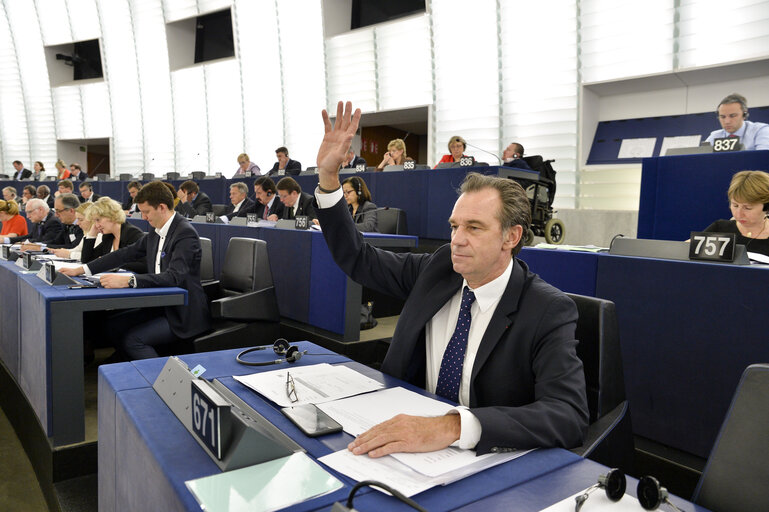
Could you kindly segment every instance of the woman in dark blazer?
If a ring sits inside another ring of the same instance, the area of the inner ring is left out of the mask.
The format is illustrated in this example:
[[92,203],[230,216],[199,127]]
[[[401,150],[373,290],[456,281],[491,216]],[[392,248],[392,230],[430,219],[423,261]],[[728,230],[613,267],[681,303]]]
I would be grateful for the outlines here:
[[[126,222],[126,216],[120,203],[108,197],[102,197],[92,204],[85,214],[92,223],[91,228],[84,238],[81,259],[82,263],[87,263],[121,248],[129,246],[143,237],[145,233],[135,226]],[[124,268],[136,273],[146,273],[146,266],[129,264]],[[98,232],[102,234],[101,244],[95,245]]]
[[353,176],[344,180],[342,184],[345,199],[348,205],[348,208],[356,224],[358,230],[364,232],[377,232],[377,206],[371,200],[371,194],[364,181],[357,176]]

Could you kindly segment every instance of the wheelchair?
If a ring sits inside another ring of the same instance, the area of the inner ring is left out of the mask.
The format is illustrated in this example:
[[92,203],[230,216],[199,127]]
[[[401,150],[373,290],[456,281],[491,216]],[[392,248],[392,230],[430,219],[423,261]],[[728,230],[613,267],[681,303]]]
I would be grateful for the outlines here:
[[532,221],[531,226],[524,235],[524,243],[527,247],[532,244],[535,236],[543,236],[548,244],[560,245],[564,242],[566,230],[562,219],[553,218],[553,210],[552,205],[554,200],[556,188],[555,176],[556,172],[550,164],[556,160],[545,160],[539,155],[525,156],[523,158],[532,170],[539,172],[539,180],[533,180],[523,176],[519,173],[505,172],[500,169],[500,174],[516,181],[524,188],[531,205]]

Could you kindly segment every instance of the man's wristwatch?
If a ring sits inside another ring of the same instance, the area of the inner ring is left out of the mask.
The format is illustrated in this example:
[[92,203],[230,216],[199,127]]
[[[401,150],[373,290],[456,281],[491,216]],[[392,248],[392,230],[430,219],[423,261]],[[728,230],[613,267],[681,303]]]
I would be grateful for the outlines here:
[[128,283],[129,287],[134,288],[138,287],[137,286],[137,283],[135,275],[130,275]]

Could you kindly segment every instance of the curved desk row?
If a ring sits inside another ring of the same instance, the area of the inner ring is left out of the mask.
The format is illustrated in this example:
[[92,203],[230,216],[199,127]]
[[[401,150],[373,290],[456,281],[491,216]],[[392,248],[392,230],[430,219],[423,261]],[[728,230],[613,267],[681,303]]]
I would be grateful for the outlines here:
[[769,304],[764,298],[763,291],[769,289],[769,267],[724,265],[700,262],[678,261],[528,248],[524,248],[520,256],[542,278],[564,291],[608,299],[616,304],[627,394],[635,434],[704,458],[708,457],[743,371],[750,364],[769,361],[765,321],[769,316]]

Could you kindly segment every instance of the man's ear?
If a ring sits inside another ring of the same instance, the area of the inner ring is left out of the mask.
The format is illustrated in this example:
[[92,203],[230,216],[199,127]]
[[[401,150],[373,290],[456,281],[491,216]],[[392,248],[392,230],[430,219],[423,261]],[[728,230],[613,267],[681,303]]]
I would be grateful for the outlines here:
[[507,229],[504,235],[503,248],[506,250],[510,250],[517,246],[520,240],[523,235],[523,227],[519,224]]

